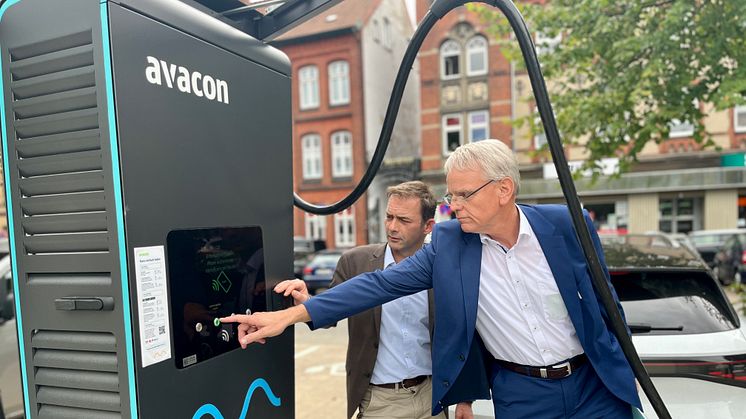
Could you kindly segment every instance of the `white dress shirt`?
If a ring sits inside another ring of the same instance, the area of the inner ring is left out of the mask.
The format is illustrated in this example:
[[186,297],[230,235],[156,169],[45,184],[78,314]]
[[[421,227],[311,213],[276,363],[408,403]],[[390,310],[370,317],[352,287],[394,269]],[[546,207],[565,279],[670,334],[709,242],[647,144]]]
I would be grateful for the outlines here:
[[551,270],[539,242],[521,209],[517,206],[520,219],[519,235],[516,244],[509,249],[486,235],[480,235],[482,246],[482,255],[476,328],[490,353],[497,359],[525,365],[538,366],[551,366],[584,352],[582,348]]
[[[382,308],[378,354],[371,378],[371,384],[383,384],[400,382],[405,379],[432,374],[431,345],[429,329],[429,304],[427,290],[411,295],[402,297],[384,304]],[[387,268],[396,263],[389,246],[387,244],[383,266]]]

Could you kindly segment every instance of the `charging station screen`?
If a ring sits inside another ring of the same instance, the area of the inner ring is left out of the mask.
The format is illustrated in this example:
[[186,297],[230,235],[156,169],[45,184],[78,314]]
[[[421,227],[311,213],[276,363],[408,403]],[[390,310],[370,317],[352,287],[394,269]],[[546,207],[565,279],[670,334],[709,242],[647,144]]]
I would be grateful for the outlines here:
[[232,314],[242,314],[259,311],[266,311],[266,291],[261,227],[227,227],[171,231],[167,237],[167,253],[175,354],[176,368],[185,368],[239,347],[236,327],[232,324],[221,324],[218,318]]

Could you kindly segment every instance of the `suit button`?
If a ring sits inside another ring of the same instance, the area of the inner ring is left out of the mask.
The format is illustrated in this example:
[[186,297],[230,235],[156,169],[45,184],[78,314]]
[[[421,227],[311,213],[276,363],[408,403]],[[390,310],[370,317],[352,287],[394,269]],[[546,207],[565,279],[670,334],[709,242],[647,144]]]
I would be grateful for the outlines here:
[[377,342],[375,342],[373,346],[374,346],[375,349],[378,349],[379,347],[379,343]]
[[367,378],[370,378],[372,374],[370,373],[366,373],[363,375]]
[[459,360],[463,362],[464,360],[465,362],[465,358],[463,354],[459,354]]
[[449,385],[449,381],[445,380],[443,382],[443,386],[446,387],[450,386]]

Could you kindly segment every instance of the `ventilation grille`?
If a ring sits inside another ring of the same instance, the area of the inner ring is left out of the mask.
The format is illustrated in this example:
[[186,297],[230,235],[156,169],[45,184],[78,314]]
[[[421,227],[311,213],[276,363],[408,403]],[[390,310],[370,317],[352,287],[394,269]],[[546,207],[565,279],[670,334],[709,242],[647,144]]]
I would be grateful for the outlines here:
[[18,184],[21,192],[20,204],[23,216],[22,223],[25,251],[29,255],[96,253],[109,252],[102,155],[91,30],[13,49],[10,53],[11,90],[13,95],[12,107],[16,139],[14,143],[20,177]]
[[98,419],[121,418],[121,406],[115,336],[108,333],[40,330],[33,334],[31,341],[33,352],[34,379],[40,418],[73,419]]

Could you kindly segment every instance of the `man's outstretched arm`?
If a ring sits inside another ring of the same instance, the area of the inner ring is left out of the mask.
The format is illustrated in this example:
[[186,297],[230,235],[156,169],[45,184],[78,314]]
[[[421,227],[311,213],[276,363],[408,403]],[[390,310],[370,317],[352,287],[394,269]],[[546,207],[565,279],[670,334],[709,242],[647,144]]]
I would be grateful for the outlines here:
[[261,312],[250,315],[233,315],[221,318],[221,322],[226,323],[239,323],[238,328],[239,342],[244,349],[250,344],[256,342],[264,344],[268,338],[280,335],[287,327],[297,323],[310,321],[311,319],[304,305],[301,304],[290,308],[278,311],[268,312]]

